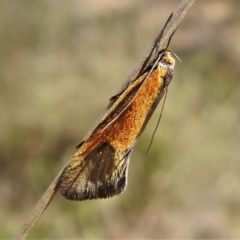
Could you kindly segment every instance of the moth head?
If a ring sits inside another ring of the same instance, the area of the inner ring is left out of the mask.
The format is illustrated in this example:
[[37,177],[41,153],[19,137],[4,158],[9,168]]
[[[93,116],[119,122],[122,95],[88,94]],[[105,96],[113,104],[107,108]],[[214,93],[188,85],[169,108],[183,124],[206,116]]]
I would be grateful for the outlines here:
[[175,59],[172,55],[176,56],[173,54],[172,53],[172,52],[168,50],[164,50],[162,53],[162,55],[160,59],[160,62],[166,66],[170,69],[172,69],[173,70],[175,66]]

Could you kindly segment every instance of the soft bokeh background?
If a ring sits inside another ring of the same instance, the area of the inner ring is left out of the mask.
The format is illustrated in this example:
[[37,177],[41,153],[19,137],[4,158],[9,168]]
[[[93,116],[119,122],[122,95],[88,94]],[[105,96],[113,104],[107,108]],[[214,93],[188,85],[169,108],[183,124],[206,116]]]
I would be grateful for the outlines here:
[[[171,48],[181,59],[183,63],[177,62],[175,76],[170,86],[162,120],[148,155],[145,154],[159,115],[159,107],[142,136],[131,158],[128,187],[124,193],[111,199],[80,202],[67,201],[58,193],[42,217],[30,233],[29,238],[48,239],[59,238],[63,239],[78,238],[240,238],[240,46],[240,17],[239,13],[240,1],[206,1],[197,2],[181,24],[172,40]],[[1,179],[0,190],[1,195],[0,202],[0,238],[11,238],[58,172],[71,155],[107,104],[110,97],[116,93],[134,66],[142,57],[164,24],[170,13],[175,10],[180,1],[141,0],[123,1],[112,0],[90,1],[65,0],[51,1],[44,0],[14,1],[2,0],[0,4],[0,172]]]

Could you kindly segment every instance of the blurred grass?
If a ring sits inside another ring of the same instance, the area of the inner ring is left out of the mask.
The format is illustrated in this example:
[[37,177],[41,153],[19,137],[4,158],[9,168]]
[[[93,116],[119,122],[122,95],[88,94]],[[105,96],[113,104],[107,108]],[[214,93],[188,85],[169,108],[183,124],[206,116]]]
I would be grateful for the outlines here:
[[[134,152],[130,161],[129,182],[127,189],[122,195],[106,200],[79,202],[67,201],[58,194],[30,234],[28,238],[195,238],[240,238],[240,209],[239,205],[240,157],[240,118],[239,101],[240,97],[239,70],[240,57],[238,1],[211,1],[198,1],[178,29],[171,43],[171,49],[182,59],[182,63],[177,62],[175,75],[170,87],[162,120],[149,153],[144,156],[160,111],[155,113]],[[0,1],[0,123],[1,215],[0,238],[8,238],[13,235],[57,173],[74,151],[74,147],[79,143],[106,105],[109,98],[115,94],[134,66],[148,48],[170,14],[180,1],[102,1],[101,5],[91,1],[14,1]]]

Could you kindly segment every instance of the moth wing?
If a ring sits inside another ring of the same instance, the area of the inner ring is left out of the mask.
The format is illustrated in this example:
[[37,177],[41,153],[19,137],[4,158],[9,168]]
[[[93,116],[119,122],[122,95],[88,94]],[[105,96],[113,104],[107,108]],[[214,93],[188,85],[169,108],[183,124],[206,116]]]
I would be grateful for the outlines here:
[[117,152],[109,143],[104,142],[96,148],[85,157],[84,158],[80,155],[74,155],[70,161],[70,164],[66,166],[63,172],[59,182],[59,188],[62,195],[66,198],[72,200],[80,200],[78,201],[89,199],[107,198],[119,194],[125,190],[127,183],[127,178],[128,164],[130,156],[131,150],[126,154],[122,154]]

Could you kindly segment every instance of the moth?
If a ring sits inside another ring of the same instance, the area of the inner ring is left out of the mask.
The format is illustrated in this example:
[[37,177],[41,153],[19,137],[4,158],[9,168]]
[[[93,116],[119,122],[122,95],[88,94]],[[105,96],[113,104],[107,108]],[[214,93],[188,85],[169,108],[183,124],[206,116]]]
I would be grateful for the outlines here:
[[[180,17],[175,17],[171,14],[163,29],[157,37],[151,48],[129,76],[118,93],[111,97],[109,104],[96,123],[78,146],[76,152],[63,167],[54,179],[24,222],[14,237],[15,240],[24,239],[50,203],[58,190],[66,198],[72,200],[82,200],[104,198],[108,198],[121,193],[126,189],[128,168],[130,156],[138,140],[141,135],[154,111],[162,98],[167,92],[168,87],[173,77],[175,62],[174,55],[168,48],[172,36],[181,19]],[[166,48],[161,49],[160,46],[163,42],[169,32],[173,32],[170,37]],[[185,5],[185,14],[188,11]],[[180,10],[181,14],[184,9]]]
[[156,39],[148,56],[142,64],[138,71],[129,77],[119,92],[111,98],[109,104],[104,112],[90,131],[79,145],[75,153],[65,166],[58,182],[58,188],[64,197],[71,200],[80,200],[104,198],[111,197],[120,193],[126,189],[129,160],[132,152],[139,138],[146,126],[155,109],[166,92],[174,73],[175,60],[172,53],[168,49],[169,41],[167,47],[163,49],[159,49],[159,43],[166,26],[171,17],[171,15],[162,31]]

